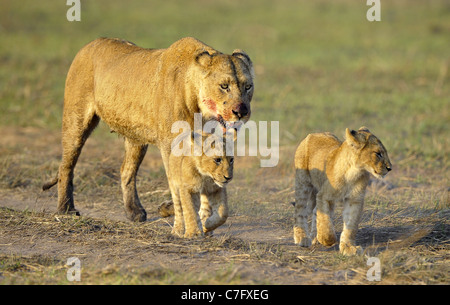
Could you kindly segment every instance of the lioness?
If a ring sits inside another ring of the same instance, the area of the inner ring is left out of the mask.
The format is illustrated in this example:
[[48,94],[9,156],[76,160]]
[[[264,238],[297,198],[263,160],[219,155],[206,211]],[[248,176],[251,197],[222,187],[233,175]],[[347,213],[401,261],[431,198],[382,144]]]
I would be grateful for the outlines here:
[[202,153],[199,157],[194,154],[177,156],[172,153],[169,158],[170,165],[168,174],[170,178],[170,187],[173,201],[173,205],[175,217],[172,233],[181,237],[190,238],[203,235],[214,230],[225,222],[228,216],[228,207],[227,202],[226,185],[233,179],[233,168],[234,160],[233,156],[225,156],[226,139],[220,139],[214,135],[204,134],[200,137],[196,137],[194,132],[192,140],[193,144],[203,148]]
[[[365,127],[361,127],[358,131],[346,129],[346,138],[343,143],[331,133],[322,133],[310,134],[300,143],[295,155],[295,188],[294,237],[295,243],[308,248],[311,244],[311,238],[326,246],[330,246],[336,243],[337,239],[332,222],[332,217],[336,201],[343,201],[344,205],[343,214],[344,229],[341,235],[339,247],[341,254],[355,254],[362,251],[361,247],[355,245],[355,237],[362,213],[365,191],[369,181],[369,173],[378,178],[384,177],[391,169],[391,164],[386,150],[380,140]],[[308,234],[308,224],[307,219],[313,210],[311,234]]]
[[125,137],[125,156],[121,169],[121,183],[126,214],[131,221],[146,221],[146,212],[140,202],[136,189],[136,174],[146,152],[149,143],[154,144],[160,149],[166,172],[168,171],[171,142],[176,135],[171,133],[171,125],[177,121],[187,121],[193,130],[194,113],[201,113],[203,120],[217,120],[224,128],[237,127],[241,124],[247,122],[251,114],[250,103],[253,93],[253,81],[254,75],[252,63],[248,55],[241,50],[236,50],[230,55],[223,54],[193,38],[184,38],[174,43],[168,49],[144,49],[124,40],[100,38],[83,47],[76,56],[68,72],[65,88],[62,127],[62,159],[56,178],[43,186],[44,190],[58,183],[58,213],[78,213],[74,206],[73,193],[74,168],[86,140],[101,118],[114,131]]

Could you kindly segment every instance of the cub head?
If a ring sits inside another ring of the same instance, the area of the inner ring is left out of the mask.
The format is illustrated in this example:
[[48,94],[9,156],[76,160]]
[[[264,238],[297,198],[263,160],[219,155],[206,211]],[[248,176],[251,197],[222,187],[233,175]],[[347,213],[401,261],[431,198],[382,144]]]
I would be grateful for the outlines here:
[[232,180],[233,176],[234,156],[227,156],[226,152],[227,138],[226,136],[220,137],[215,134],[210,134],[204,133],[201,135],[193,133],[193,137],[194,145],[202,145],[202,155],[196,157],[196,166],[201,175],[210,177],[219,187],[223,187]]
[[358,131],[346,129],[346,142],[351,146],[355,153],[356,158],[355,162],[357,166],[366,170],[377,178],[383,178],[392,168],[391,162],[390,162],[387,151],[381,141],[365,127],[361,127]]
[[251,113],[250,103],[253,95],[254,89],[253,78],[254,80],[254,72],[252,63],[248,55],[243,50],[236,50],[230,55],[226,55],[218,52],[211,54],[207,51],[202,52],[196,56],[196,66],[200,70],[198,94],[199,107],[205,120],[215,119],[221,124],[223,128],[234,128],[238,129],[241,125],[249,120]]

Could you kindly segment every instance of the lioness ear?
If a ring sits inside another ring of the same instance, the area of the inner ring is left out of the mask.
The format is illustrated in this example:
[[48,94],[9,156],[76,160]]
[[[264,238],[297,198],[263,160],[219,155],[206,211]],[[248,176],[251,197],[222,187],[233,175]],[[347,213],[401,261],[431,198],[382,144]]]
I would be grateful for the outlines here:
[[369,132],[370,134],[370,131],[367,127],[363,126],[361,127],[360,127],[358,131],[360,131]]
[[209,67],[207,66],[211,65],[212,60],[212,56],[209,52],[205,51],[202,52],[196,56],[196,62],[200,64],[200,65],[204,67]]
[[235,49],[232,54],[232,56],[236,57],[242,60],[248,67],[250,71],[252,77],[254,78],[254,73],[253,64],[250,58],[243,50],[239,49]]
[[241,59],[242,60],[249,66],[252,66],[252,62],[250,58],[243,50],[239,49],[235,49],[231,55]]

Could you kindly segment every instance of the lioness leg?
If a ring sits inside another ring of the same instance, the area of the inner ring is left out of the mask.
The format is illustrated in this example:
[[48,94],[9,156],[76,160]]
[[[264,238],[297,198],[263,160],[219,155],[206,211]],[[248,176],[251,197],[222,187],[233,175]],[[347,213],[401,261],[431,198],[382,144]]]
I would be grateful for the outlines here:
[[334,204],[332,201],[323,199],[319,193],[316,199],[317,201],[316,217],[317,227],[317,239],[322,245],[327,246],[331,246],[336,243],[337,239],[333,224],[332,218],[334,210]]
[[[175,213],[175,205],[173,201],[174,200],[167,200],[160,204],[160,205],[158,209],[160,216],[164,217],[168,217],[173,215],[177,215]],[[161,151],[161,155],[166,174],[167,176],[169,173],[169,166],[168,168],[169,161],[170,151],[170,147],[169,145],[166,149],[163,145],[160,150]],[[170,179],[168,179],[168,182],[170,186]],[[173,198],[173,193],[171,189],[172,195]],[[180,207],[181,209],[181,204]]]
[[146,220],[147,215],[145,210],[142,206],[140,202],[136,188],[136,176],[140,165],[146,153],[148,145],[140,145],[132,142],[126,138],[125,141],[125,157],[121,167],[121,184],[123,195],[126,217],[132,221],[138,221],[142,222]]
[[305,172],[301,170],[297,170],[296,174],[295,183],[295,190],[294,231],[294,239],[295,243],[303,247],[307,247],[311,246],[311,239],[309,235],[308,222],[308,216],[310,216],[312,209],[315,204],[315,193],[314,188],[310,181],[309,175]]
[[340,238],[340,242],[339,249],[342,254],[351,255],[357,254],[362,252],[362,248],[355,245],[356,234],[358,229],[358,226],[360,221],[363,208],[363,200],[344,200],[343,218],[344,226],[343,231]]
[[73,213],[79,216],[79,212],[75,209],[73,195],[73,185],[74,169],[83,146],[88,137],[97,125],[99,121],[99,117],[93,113],[88,115],[78,114],[75,109],[71,109],[70,105],[65,107],[63,115],[62,142],[62,160],[58,172],[58,200],[57,213]]

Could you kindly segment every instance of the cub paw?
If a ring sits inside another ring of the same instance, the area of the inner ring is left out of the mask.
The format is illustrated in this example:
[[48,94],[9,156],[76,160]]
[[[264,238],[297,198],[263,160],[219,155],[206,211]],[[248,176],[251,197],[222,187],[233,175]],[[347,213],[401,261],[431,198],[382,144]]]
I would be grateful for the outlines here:
[[172,229],[171,234],[178,237],[183,237],[184,235],[184,228],[180,227],[175,227],[175,225]]
[[191,239],[197,238],[199,237],[203,237],[204,235],[203,231],[197,230],[195,231],[186,231],[184,234],[184,238]]
[[339,247],[340,253],[344,255],[360,255],[364,252],[363,251],[362,247],[358,246],[350,245],[345,243],[341,243]]
[[333,246],[337,241],[337,236],[334,234],[318,234],[317,237],[318,242],[323,245],[326,246]]
[[302,238],[298,241],[296,241],[296,245],[297,244],[302,247],[310,247],[312,243],[310,238],[308,237],[304,237]]
[[158,207],[158,211],[161,217],[167,217],[171,216],[175,214],[174,209],[173,201],[172,200],[168,200],[161,203],[162,204]]
[[298,227],[294,227],[294,238],[295,244],[297,244],[302,247],[310,247],[311,245],[311,240],[304,231],[304,230]]

